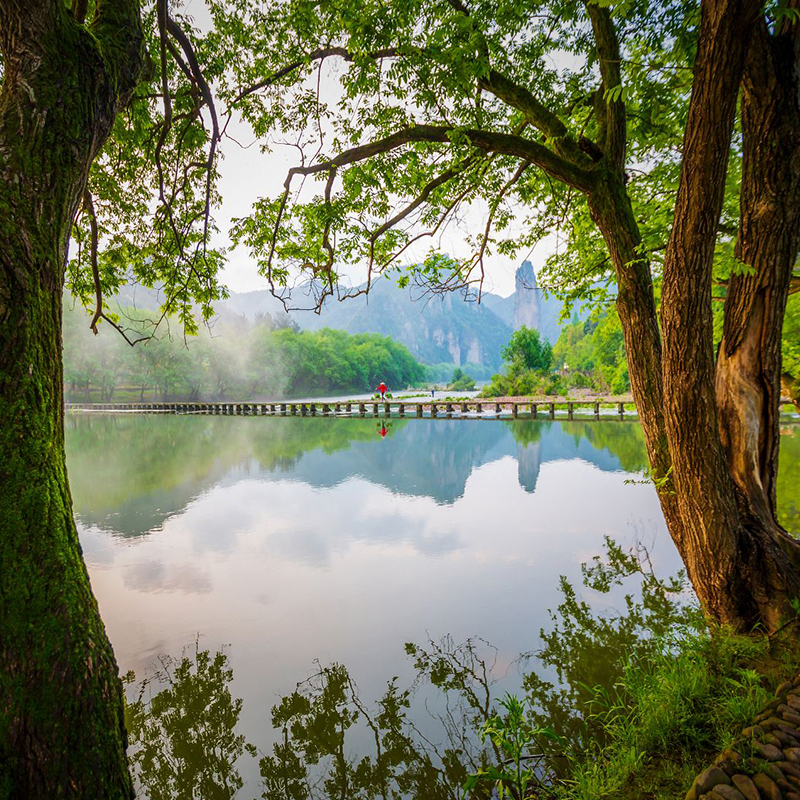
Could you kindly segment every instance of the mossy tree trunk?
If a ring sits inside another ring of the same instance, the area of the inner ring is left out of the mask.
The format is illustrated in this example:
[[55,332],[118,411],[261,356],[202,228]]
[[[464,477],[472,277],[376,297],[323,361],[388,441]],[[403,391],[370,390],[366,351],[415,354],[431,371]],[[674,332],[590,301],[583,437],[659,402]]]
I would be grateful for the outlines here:
[[89,583],[72,514],[64,454],[61,339],[61,305],[68,240],[92,162],[109,133],[116,114],[138,82],[144,56],[138,2],[99,0],[91,27],[78,23],[60,0],[4,0],[0,6],[0,43],[5,71],[0,99],[0,312],[0,780],[0,798],[127,798],[133,795],[126,760],[122,689],[115,660]]

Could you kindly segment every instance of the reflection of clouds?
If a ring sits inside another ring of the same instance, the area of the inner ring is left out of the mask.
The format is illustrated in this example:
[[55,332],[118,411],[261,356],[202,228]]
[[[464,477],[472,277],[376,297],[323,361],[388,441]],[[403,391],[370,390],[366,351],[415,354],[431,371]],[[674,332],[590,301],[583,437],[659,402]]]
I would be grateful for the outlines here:
[[159,561],[148,561],[125,566],[123,574],[123,580],[126,587],[135,591],[148,593],[180,591],[185,594],[204,594],[210,592],[212,587],[209,575],[191,563],[176,564]]
[[381,493],[378,497],[373,495],[363,506],[358,517],[359,522],[364,523],[354,530],[354,538],[372,544],[406,544],[421,555],[436,556],[452,553],[464,545],[460,541],[453,525],[432,524],[427,518],[430,505],[427,499],[419,499]]
[[[180,526],[190,531],[194,550],[199,553],[207,552],[225,554],[231,553],[236,547],[238,531],[247,529],[251,523],[253,510],[251,504],[243,505],[234,492],[227,491],[220,487],[216,487],[192,503],[180,517]],[[228,488],[233,489],[249,482],[243,481]]]
[[306,528],[298,528],[290,531],[282,531],[269,535],[266,543],[269,553],[285,559],[302,563],[308,566],[322,569],[330,567],[331,559],[332,543],[327,535],[319,531]]
[[108,566],[112,565],[116,558],[117,549],[111,534],[107,531],[95,526],[84,526],[76,514],[76,522],[85,561],[89,564]]
[[260,551],[280,560],[292,561],[317,569],[328,569],[335,557],[342,557],[355,545],[388,548],[403,546],[420,555],[435,556],[451,553],[463,546],[457,533],[457,526],[450,521],[429,519],[431,509],[437,506],[430,499],[399,496],[359,478],[353,478],[330,489],[319,490],[295,481],[243,480],[235,484],[217,487],[193,503],[186,512],[167,526],[163,535],[187,537],[195,554],[217,553],[232,556],[240,549],[242,537],[255,540]]

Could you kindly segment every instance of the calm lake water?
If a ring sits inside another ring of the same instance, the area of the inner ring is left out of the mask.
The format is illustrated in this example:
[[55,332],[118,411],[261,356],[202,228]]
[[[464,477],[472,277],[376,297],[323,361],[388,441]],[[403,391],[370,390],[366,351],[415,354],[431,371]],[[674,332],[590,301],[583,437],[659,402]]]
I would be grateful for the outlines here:
[[[179,657],[186,648],[223,649],[233,673],[229,691],[244,702],[236,729],[263,752],[275,741],[269,710],[320,665],[345,664],[364,697],[379,698],[388,679],[413,680],[413,666],[403,644],[482,636],[496,647],[497,691],[518,690],[522,678],[517,655],[538,648],[540,628],[549,626],[548,610],[559,605],[559,575],[579,586],[581,563],[602,552],[606,535],[621,544],[645,543],[659,576],[675,574],[681,564],[663,523],[653,487],[641,479],[646,464],[642,435],[637,422],[426,420],[392,420],[386,429],[376,420],[74,414],[66,416],[68,467],[81,540],[95,593],[122,671],[133,670],[139,679],[153,672],[165,656]],[[788,423],[784,429],[779,503],[784,524],[800,534],[800,426]],[[236,765],[245,785],[236,797],[260,797],[257,759],[244,755]],[[586,592],[582,593],[595,608],[612,607],[621,595]]]

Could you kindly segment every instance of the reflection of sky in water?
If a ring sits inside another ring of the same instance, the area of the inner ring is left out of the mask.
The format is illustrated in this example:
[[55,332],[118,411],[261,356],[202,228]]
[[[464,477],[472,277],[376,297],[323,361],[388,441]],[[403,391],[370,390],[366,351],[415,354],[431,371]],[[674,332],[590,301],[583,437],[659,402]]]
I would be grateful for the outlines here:
[[[526,429],[496,422],[413,421],[394,427],[385,441],[375,434],[373,421],[320,421],[342,427],[343,441],[325,453],[312,438],[289,445],[280,437],[313,434],[307,420],[153,418],[116,427],[93,420],[91,431],[79,419],[68,424],[69,466],[82,541],[93,584],[121,669],[142,672],[161,652],[176,655],[201,632],[201,645],[215,649],[227,643],[235,675],[234,694],[245,699],[241,730],[262,747],[271,704],[309,674],[314,660],[345,663],[367,697],[376,697],[389,677],[410,674],[402,644],[452,634],[456,641],[480,635],[499,647],[501,664],[510,664],[519,652],[536,648],[539,628],[549,625],[547,610],[559,604],[558,575],[580,583],[580,563],[602,551],[604,535],[626,544],[639,540],[651,547],[658,575],[672,575],[681,564],[664,527],[652,486],[629,483],[621,465],[642,457],[638,427],[611,422],[548,424]],[[159,433],[158,424],[188,435],[186,443],[172,438],[173,458],[145,460],[131,445]],[[128,445],[115,448],[126,464],[97,463],[95,452],[109,452],[110,437],[130,437]],[[124,500],[114,494],[119,480],[127,480]],[[205,461],[196,449],[199,437],[211,455]]]

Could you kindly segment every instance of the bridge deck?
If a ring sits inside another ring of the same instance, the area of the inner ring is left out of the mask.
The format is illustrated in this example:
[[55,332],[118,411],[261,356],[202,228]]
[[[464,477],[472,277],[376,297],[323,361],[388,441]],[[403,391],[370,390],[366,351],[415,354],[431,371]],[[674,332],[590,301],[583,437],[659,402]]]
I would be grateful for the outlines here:
[[556,411],[566,412],[566,419],[572,419],[576,411],[585,409],[596,419],[603,417],[622,418],[636,413],[631,404],[603,398],[584,400],[570,400],[565,398],[546,401],[514,401],[468,400],[453,402],[417,402],[413,403],[388,401],[314,402],[160,402],[134,403],[65,403],[66,410],[188,414],[263,416],[302,416],[400,418],[406,417],[427,418],[556,418]]
[[367,401],[335,402],[157,402],[135,403],[65,403],[66,410],[188,414],[266,416],[387,417],[448,418],[546,417],[555,418],[556,411],[565,411],[569,418],[579,409],[587,409],[597,417],[606,416],[609,408],[614,416],[636,413],[621,402],[602,399],[585,401],[559,400],[552,401],[502,402],[469,400],[453,402],[438,402],[434,400],[426,402]]

